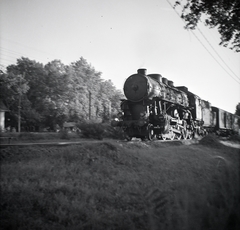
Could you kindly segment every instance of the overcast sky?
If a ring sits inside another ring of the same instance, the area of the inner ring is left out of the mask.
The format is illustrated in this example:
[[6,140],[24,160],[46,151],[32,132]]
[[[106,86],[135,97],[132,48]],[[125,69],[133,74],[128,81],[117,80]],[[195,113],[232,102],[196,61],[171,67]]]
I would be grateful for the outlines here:
[[[122,89],[125,79],[136,72],[138,68],[146,68],[149,73],[158,73],[174,82],[175,86],[185,85],[192,92],[209,101],[213,105],[233,113],[240,99],[240,54],[218,45],[220,37],[215,29],[209,29],[202,25],[193,33],[184,29],[184,23],[168,2],[174,5],[174,0],[41,0],[0,0],[0,64],[6,67],[11,64],[16,64],[16,59],[23,56],[44,64],[55,59],[59,59],[66,65],[78,60],[82,56],[98,71],[102,72],[102,78],[111,80],[118,89]],[[180,13],[180,6],[176,11]]]

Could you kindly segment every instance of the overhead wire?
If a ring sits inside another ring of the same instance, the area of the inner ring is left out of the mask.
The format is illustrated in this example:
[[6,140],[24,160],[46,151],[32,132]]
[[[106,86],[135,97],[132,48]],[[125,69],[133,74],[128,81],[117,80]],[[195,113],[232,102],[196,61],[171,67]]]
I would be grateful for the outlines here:
[[[206,31],[214,41],[216,45],[217,44],[219,43],[219,35],[218,38],[215,32],[217,32],[210,29],[209,29],[207,30]],[[237,63],[234,63],[232,59],[229,57],[227,57],[228,53],[225,55],[225,59],[226,57],[228,59],[228,63],[232,63],[230,64],[234,65]],[[200,21],[202,22],[201,19]],[[234,74],[235,76],[235,73]]]
[[9,42],[16,43],[14,44],[21,45],[23,47],[36,51],[42,53],[47,54],[52,56],[52,54],[41,50],[34,48],[36,47],[31,47],[21,43],[15,41],[11,39],[7,39],[2,37],[1,35],[0,38]]
[[[14,43],[18,45],[21,45],[21,47],[25,47],[25,48],[33,50],[38,52],[41,53],[49,55],[53,57],[53,59],[56,59],[53,54],[48,53],[44,51],[31,47],[25,45],[18,42],[14,41],[11,39],[6,39],[0,36],[0,38],[9,42]],[[0,50],[2,50],[7,53],[3,55],[10,57],[11,59],[10,54],[15,54],[20,56],[16,57],[16,56],[13,58],[17,59],[21,57],[25,57],[27,56],[22,53],[18,52],[8,49],[1,47],[0,46]],[[37,61],[39,61],[38,59],[32,56],[29,57],[29,54],[28,57],[33,59]],[[1,59],[2,51],[1,53],[0,57]],[[41,59],[40,62],[42,62]]]
[[[197,26],[197,28],[198,30],[205,39],[207,42],[211,47],[220,59],[234,75],[235,77],[236,75],[237,79],[230,74],[226,69],[226,68],[222,66],[222,65],[212,54],[208,49],[198,37],[191,29],[190,31],[194,36],[200,43],[204,48],[220,66],[229,76],[239,84],[240,84],[240,79],[230,68],[217,52],[213,47],[211,44],[203,34]],[[176,10],[174,6],[173,6],[169,0],[166,0],[170,6],[174,9],[175,13],[183,20],[181,16]],[[185,25],[185,22],[184,23]]]
[[24,57],[32,59],[37,61],[38,62],[44,62],[35,57],[31,56],[27,56],[22,53],[17,52],[7,49],[6,49],[2,47],[0,47],[0,52],[1,50],[0,57],[0,63],[3,64],[2,61],[4,61],[8,63],[9,63],[13,64],[12,63],[17,61],[17,59],[21,59],[19,58]]
[[232,73],[233,74],[240,80],[240,77],[237,76],[227,64],[223,59],[218,53],[212,45],[208,40],[206,37],[198,27],[197,28],[198,32],[199,31],[206,41],[210,46],[216,54],[221,60],[225,65]]

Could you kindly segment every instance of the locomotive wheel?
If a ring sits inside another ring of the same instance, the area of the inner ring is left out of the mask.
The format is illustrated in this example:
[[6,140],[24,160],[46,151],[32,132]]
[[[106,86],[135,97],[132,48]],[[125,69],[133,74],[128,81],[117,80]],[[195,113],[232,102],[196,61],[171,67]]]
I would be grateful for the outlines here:
[[176,135],[175,134],[173,131],[170,131],[169,135],[169,139],[172,140],[174,140]]
[[185,141],[187,139],[188,135],[188,131],[184,129],[182,131],[182,137]]
[[182,138],[182,134],[177,134],[176,136],[177,140],[181,140]]
[[147,129],[148,135],[147,136],[148,140],[152,140],[154,137],[154,133],[153,126],[152,125],[148,125]]
[[162,140],[166,140],[167,139],[166,136],[162,136]]
[[191,131],[189,132],[188,133],[187,138],[191,140],[192,138],[193,140],[194,135],[195,134]]

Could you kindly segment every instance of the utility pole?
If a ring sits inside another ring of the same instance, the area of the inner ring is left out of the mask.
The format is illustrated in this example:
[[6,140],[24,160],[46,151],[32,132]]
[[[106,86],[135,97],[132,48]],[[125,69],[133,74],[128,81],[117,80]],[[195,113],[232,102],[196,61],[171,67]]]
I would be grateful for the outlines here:
[[91,92],[89,90],[89,120],[91,120]]
[[19,93],[18,108],[18,131],[20,134],[21,130],[21,75],[19,75]]
[[20,79],[19,80],[19,94],[18,109],[18,131],[20,134],[21,130],[21,104],[22,88],[22,81],[21,83],[22,78],[26,77],[25,76],[25,72],[21,75],[19,75]]
[[111,121],[111,101],[109,101],[109,121]]

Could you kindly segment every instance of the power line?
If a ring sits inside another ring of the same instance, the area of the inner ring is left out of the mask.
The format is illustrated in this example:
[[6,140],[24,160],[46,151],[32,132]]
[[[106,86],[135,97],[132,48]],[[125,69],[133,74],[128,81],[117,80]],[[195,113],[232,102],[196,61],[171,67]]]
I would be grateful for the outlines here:
[[1,47],[0,48],[2,50],[4,51],[2,52],[7,52],[12,54],[16,54],[23,55],[21,53],[14,51]]
[[13,51],[14,50],[5,49],[7,48],[0,47],[0,50],[4,51],[2,53],[1,51],[0,57],[0,61],[1,59],[9,62],[12,62],[12,60],[6,60],[6,58],[14,59],[18,59],[22,57],[25,57],[36,60],[37,62],[41,62],[43,61],[39,61],[38,58],[34,57],[31,55],[32,56],[27,55],[27,57],[25,54]]
[[15,54],[11,54],[5,53],[5,51],[1,49],[1,46],[0,49],[1,51],[0,58],[4,56],[8,58],[15,58],[17,57],[13,55]]
[[[195,37],[201,44],[205,49],[212,57],[220,66],[229,76],[239,84],[240,84],[240,81],[237,80],[240,80],[240,78],[238,78],[238,75],[236,80],[222,65],[212,54],[202,42],[192,30],[190,30],[191,32]],[[223,62],[231,71],[236,76],[234,72],[231,70],[225,62],[215,50],[207,39],[205,38],[214,51],[216,52],[218,56]],[[174,8],[169,0],[166,0],[170,6],[174,9],[175,13],[183,20],[181,17],[181,15],[176,11],[175,6]],[[199,31],[203,36],[203,34],[198,27],[197,27]],[[204,35],[203,37],[205,37]],[[185,22],[184,23],[185,25]]]
[[23,47],[36,51],[41,53],[46,54],[53,56],[53,54],[46,52],[42,50],[36,49],[35,47],[31,47],[21,43],[17,42],[13,40],[4,38],[0,36],[0,37],[2,40],[6,40],[6,41],[14,43],[21,46],[22,47]]
[[[0,61],[1,60],[9,62],[12,62],[12,60],[0,57]],[[1,64],[2,64],[2,63],[1,62]]]
[[196,34],[191,31],[192,33],[195,37],[201,44],[205,49],[213,58],[222,68],[229,76],[239,84],[240,84],[240,81],[239,81],[236,79],[230,74],[229,73],[221,64],[212,54],[202,42],[197,36]]
[[232,70],[227,64],[221,57],[215,49],[208,40],[199,28],[197,27],[198,30],[210,46],[216,54],[226,66],[236,77],[240,80],[240,79]]
[[[53,56],[56,56],[52,54],[44,51],[42,50],[37,49],[33,47],[27,46],[21,43],[14,41],[10,39],[3,38],[1,35],[0,38],[3,40],[5,40],[9,42],[14,43],[19,46],[24,47],[30,50],[32,50],[36,52],[44,54],[52,57],[52,59],[57,59],[57,58]],[[2,49],[7,52],[14,54],[17,54],[21,56],[26,57],[26,55],[12,50],[1,47],[0,48],[1,49]],[[29,57],[29,55],[27,56],[30,58],[32,58],[36,60],[38,60],[38,58],[32,57],[33,56]],[[20,57],[15,57],[18,58]],[[47,59],[49,59],[48,57]]]

